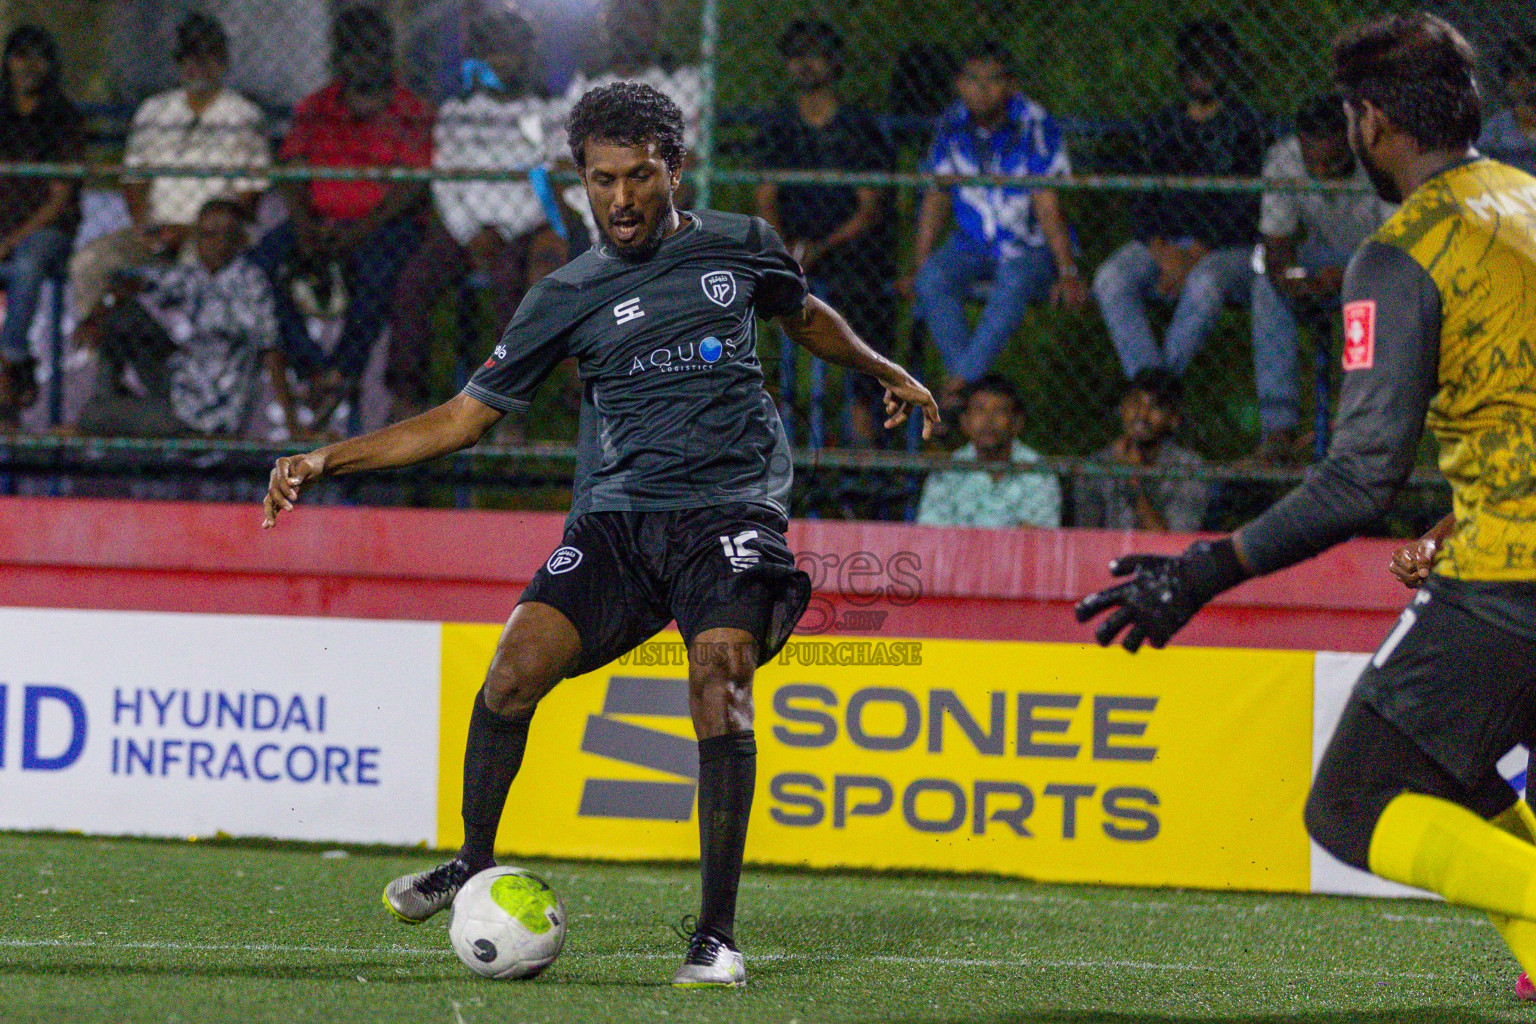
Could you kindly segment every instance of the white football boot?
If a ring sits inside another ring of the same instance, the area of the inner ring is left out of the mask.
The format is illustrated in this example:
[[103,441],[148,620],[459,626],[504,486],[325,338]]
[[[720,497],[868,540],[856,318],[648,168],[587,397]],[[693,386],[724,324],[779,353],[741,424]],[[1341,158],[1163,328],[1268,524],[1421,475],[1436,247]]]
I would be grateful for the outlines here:
[[459,890],[476,872],[462,860],[455,858],[432,869],[399,877],[388,884],[382,895],[382,903],[396,919],[406,924],[418,924],[450,906]]
[[696,931],[689,937],[689,947],[684,962],[675,973],[671,983],[673,987],[687,989],[718,988],[745,988],[746,980],[743,954],[712,933],[704,931]]

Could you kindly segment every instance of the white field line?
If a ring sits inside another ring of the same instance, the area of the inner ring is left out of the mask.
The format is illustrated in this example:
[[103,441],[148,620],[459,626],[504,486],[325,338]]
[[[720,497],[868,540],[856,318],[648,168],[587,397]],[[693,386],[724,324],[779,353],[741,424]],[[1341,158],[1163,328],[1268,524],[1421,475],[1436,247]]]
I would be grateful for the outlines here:
[[1443,916],[1383,913],[1380,919],[1392,923],[1405,923],[1435,925],[1447,925],[1479,928],[1492,926],[1486,917],[1478,916]]
[[346,956],[385,955],[435,957],[453,954],[451,949],[425,949],[396,946],[361,948],[334,946],[311,946],[268,943],[228,944],[212,944],[166,941],[120,942],[62,939],[0,939],[0,948],[28,949],[37,948],[62,948],[86,950],[173,952],[319,954]]
[[[1400,972],[1386,968],[1354,970],[1237,964],[1188,964],[1106,959],[1100,960],[1035,958],[996,959],[930,956],[877,955],[849,958],[853,962],[862,961],[907,966],[1002,969],[1078,969],[1239,974],[1265,976],[1332,976],[1347,975],[1401,979],[1440,980],[1449,976],[1439,974]],[[107,942],[58,939],[0,939],[0,948],[19,949],[62,948],[81,951],[126,951],[224,953],[319,954],[351,957],[384,956],[421,957],[439,959],[453,956],[452,950],[388,946],[372,948],[288,945],[270,943],[216,944],[173,942]],[[672,961],[678,957],[676,953],[609,953],[605,954],[576,954],[578,959],[606,961]],[[769,953],[749,955],[753,962],[808,961],[826,964],[825,954]]]
[[[1056,905],[1093,908],[1101,907],[1110,912],[1132,911],[1212,913],[1248,917],[1269,912],[1273,905],[1265,902],[1244,905],[1124,899],[1095,899],[1066,895],[902,888],[898,890],[901,895],[931,898],[937,900],[965,900],[991,902]],[[1378,919],[1392,923],[1447,925],[1478,928],[1492,926],[1481,916],[1413,914],[1397,914],[1381,912]],[[775,882],[745,879],[741,883],[742,888],[795,891],[802,887]]]

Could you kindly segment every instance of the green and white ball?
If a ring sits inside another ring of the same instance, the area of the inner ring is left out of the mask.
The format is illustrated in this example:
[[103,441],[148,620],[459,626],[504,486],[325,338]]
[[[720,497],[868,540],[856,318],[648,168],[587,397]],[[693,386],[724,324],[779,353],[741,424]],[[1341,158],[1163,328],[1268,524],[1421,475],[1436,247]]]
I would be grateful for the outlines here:
[[452,905],[449,932],[452,947],[461,961],[474,973],[487,978],[502,980],[534,977],[554,961],[562,949],[567,925],[562,901],[544,880],[520,868],[500,866],[476,874],[459,890]]

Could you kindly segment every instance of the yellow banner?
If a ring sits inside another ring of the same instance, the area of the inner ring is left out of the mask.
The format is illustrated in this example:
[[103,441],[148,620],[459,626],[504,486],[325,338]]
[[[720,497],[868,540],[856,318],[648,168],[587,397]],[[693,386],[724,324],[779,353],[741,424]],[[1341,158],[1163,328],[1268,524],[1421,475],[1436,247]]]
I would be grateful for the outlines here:
[[[871,640],[797,639],[756,677],[758,784],[747,856],[756,863],[981,871],[1046,880],[1299,891],[1309,887],[1309,850],[1300,815],[1310,777],[1313,657],[1311,653],[1183,648],[1132,655],[1090,646],[929,640]],[[684,860],[698,855],[695,797],[696,751],[688,711],[684,652],[677,634],[664,634],[619,662],[561,685],[541,704],[498,837],[498,847],[517,855]],[[469,709],[499,634],[496,627],[447,625],[443,632],[439,842],[449,848],[461,842],[460,780]]]

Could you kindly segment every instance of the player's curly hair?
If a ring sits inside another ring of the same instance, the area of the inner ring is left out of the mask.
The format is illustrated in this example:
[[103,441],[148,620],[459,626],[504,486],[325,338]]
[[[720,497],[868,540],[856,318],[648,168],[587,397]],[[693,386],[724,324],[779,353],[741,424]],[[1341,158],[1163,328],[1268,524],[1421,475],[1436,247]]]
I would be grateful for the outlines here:
[[678,105],[664,94],[648,85],[620,82],[586,92],[571,111],[566,125],[572,158],[578,167],[585,168],[585,146],[590,139],[623,145],[638,146],[654,142],[658,152],[670,170],[680,169],[684,159],[684,117]]
[[1481,131],[1481,96],[1475,73],[1477,54],[1459,31],[1442,18],[1420,11],[1409,14],[1384,17],[1346,30],[1333,45],[1334,77],[1347,102],[1356,105],[1365,100],[1380,108],[1392,124],[1426,149],[1459,149],[1473,142]]

